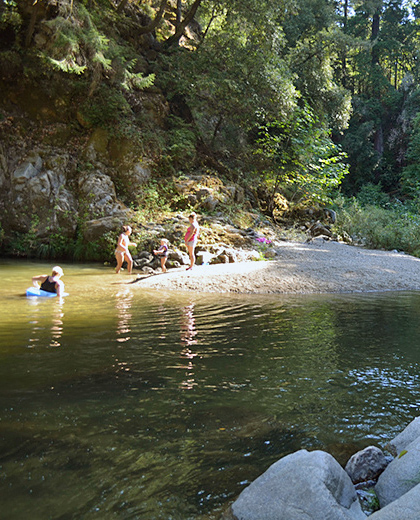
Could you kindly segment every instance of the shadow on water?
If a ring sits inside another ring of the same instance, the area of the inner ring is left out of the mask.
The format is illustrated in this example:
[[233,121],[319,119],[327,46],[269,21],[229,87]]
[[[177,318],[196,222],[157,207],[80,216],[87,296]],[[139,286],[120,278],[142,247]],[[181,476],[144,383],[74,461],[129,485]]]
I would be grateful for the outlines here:
[[114,275],[111,269],[88,265],[64,266],[66,289],[71,295],[62,302],[32,300],[16,296],[25,290],[31,275],[50,266],[28,263],[0,264],[4,281],[0,298],[6,303],[0,323],[0,506],[10,520],[25,518],[89,519],[130,518],[177,520],[215,519],[241,490],[279,458],[300,448],[329,450],[343,465],[352,453],[370,444],[382,445],[417,414],[420,401],[419,371],[420,353],[418,349],[420,294],[398,293],[360,295],[276,296],[210,295],[144,290],[140,284],[127,284],[128,277]]

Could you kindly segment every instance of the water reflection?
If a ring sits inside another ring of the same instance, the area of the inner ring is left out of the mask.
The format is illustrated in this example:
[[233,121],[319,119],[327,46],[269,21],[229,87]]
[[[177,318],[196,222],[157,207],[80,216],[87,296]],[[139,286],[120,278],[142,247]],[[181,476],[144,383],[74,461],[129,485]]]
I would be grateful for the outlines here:
[[[56,348],[61,347],[62,338],[64,329],[64,309],[65,299],[63,298],[45,301],[38,298],[31,298],[27,300],[31,308],[31,313],[29,319],[31,333],[28,342],[28,348],[34,348],[40,342],[45,339],[49,347]],[[46,337],[44,335],[49,332]]]
[[61,298],[56,302],[53,308],[52,322],[51,331],[51,336],[50,347],[61,347],[61,339],[63,335],[63,328],[64,308],[63,310],[64,304],[64,299]]
[[115,303],[117,319],[117,328],[116,332],[117,336],[117,343],[123,343],[129,341],[131,338],[131,322],[133,315],[131,310],[133,301],[133,289],[129,286],[125,285],[120,287],[115,295]]
[[[58,301],[39,301],[9,296],[27,285],[27,273],[40,268],[14,262],[0,290],[5,304],[0,319],[0,507],[9,520],[57,518],[166,520],[215,520],[237,494],[271,464],[287,453],[304,448],[346,452],[342,464],[348,459],[350,443],[353,452],[370,444],[382,446],[420,412],[420,350],[418,346],[420,293],[299,297],[227,296],[147,291],[138,285],[114,284],[115,275],[97,267],[65,266],[70,295],[61,306]],[[38,348],[61,345],[69,348]]]
[[195,323],[196,323],[194,312],[194,302],[184,307],[181,322],[181,344],[186,346],[181,350],[180,357],[188,360],[188,362],[181,367],[186,369],[186,379],[180,383],[180,388],[190,390],[197,385],[194,375],[194,365],[192,360],[197,356],[197,353],[193,351],[192,347],[198,343],[196,338],[197,332]]
[[189,348],[189,347],[198,343],[195,337],[197,335],[197,331],[195,325],[194,307],[195,303],[191,303],[183,308],[183,312],[181,326],[181,341],[187,347],[183,352],[186,357],[195,357],[196,354],[193,354]]

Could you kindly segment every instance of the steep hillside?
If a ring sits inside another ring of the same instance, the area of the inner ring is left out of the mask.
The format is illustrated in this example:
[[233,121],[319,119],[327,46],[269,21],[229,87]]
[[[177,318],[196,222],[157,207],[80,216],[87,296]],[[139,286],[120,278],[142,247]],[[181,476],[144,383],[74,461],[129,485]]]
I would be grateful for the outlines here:
[[[180,62],[187,59],[191,43],[201,42],[203,30],[194,17],[194,3],[178,12],[179,3],[109,4],[57,3],[45,0],[34,3],[22,1],[2,9],[0,69],[0,233],[2,254],[43,257],[106,260],[111,259],[116,235],[122,224],[131,223],[138,241],[144,242],[144,224],[151,221],[161,224],[177,213],[194,210],[204,215],[222,217],[239,228],[257,227],[262,221],[275,227],[276,222],[290,225],[287,199],[276,194],[277,186],[264,183],[258,173],[267,165],[266,157],[247,151],[247,130],[239,120],[231,128],[222,118],[216,120],[216,108],[193,110],[179,86],[186,78],[179,76]],[[231,101],[218,108],[240,115],[241,109]],[[310,215],[304,208],[302,215],[308,227],[323,213]],[[152,28],[162,13],[158,8],[164,4],[166,9],[158,30]]]

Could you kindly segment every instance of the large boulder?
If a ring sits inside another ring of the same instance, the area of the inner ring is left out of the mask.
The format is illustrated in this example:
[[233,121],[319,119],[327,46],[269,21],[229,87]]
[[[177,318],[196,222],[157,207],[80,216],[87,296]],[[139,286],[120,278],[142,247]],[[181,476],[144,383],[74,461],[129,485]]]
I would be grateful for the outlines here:
[[378,497],[381,508],[398,499],[418,484],[420,483],[420,437],[417,437],[414,441],[409,444],[400,452],[399,456],[392,461],[380,476],[376,485],[375,490]]
[[189,255],[186,253],[175,248],[169,250],[168,259],[174,262],[178,262],[181,265],[188,265],[189,263]]
[[378,511],[369,516],[369,520],[419,520],[420,516],[420,484],[418,484],[401,497]]
[[115,244],[117,244],[118,235],[124,222],[121,218],[110,216],[112,217],[105,217],[98,219],[94,219],[84,222],[83,237],[86,242],[93,242],[101,238],[106,234],[110,232],[115,232]]
[[51,162],[52,169],[45,169],[44,161],[36,151],[26,157],[24,161],[11,172],[11,198],[13,202],[12,209],[9,213],[7,226],[21,232],[27,231],[36,224],[36,230],[38,237],[47,237],[55,233],[60,233],[67,237],[73,237],[76,228],[77,202],[72,192],[68,189],[65,171],[68,163],[67,155],[52,157]]
[[353,455],[346,464],[345,470],[350,477],[353,483],[355,484],[377,479],[387,466],[388,462],[382,450],[374,446],[370,446]]
[[89,214],[93,217],[105,217],[105,216],[118,218],[122,220],[129,218],[129,211],[117,198],[114,184],[111,177],[99,171],[96,172],[84,174],[79,179],[79,190],[81,198],[88,206]]
[[243,491],[224,517],[236,520],[364,520],[366,516],[362,511],[356,493],[349,477],[343,469],[333,457],[326,452],[301,450],[287,456],[275,463],[262,475]]
[[417,438],[420,437],[420,417],[417,417],[398,435],[391,441],[386,445],[386,449],[395,457],[403,450],[412,442]]

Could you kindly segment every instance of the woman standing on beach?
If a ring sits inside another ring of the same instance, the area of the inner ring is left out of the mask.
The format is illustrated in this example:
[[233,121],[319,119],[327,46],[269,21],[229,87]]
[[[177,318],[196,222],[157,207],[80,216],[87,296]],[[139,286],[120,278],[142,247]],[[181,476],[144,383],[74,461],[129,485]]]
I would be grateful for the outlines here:
[[195,212],[192,212],[189,216],[190,225],[187,230],[186,235],[185,233],[184,239],[189,255],[190,261],[190,265],[186,270],[191,270],[195,263],[195,248],[198,240],[199,232],[199,226],[197,220],[197,216]]
[[133,261],[130,253],[128,247],[131,246],[136,246],[136,243],[130,241],[129,237],[132,232],[132,228],[129,226],[122,226],[122,232],[119,237],[117,247],[115,251],[115,255],[117,262],[116,271],[117,275],[120,271],[124,260],[127,262],[127,266],[128,274],[132,274]]

